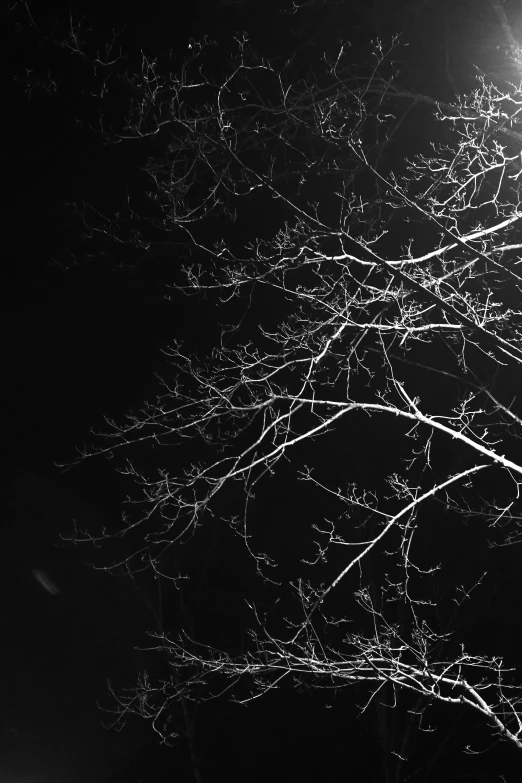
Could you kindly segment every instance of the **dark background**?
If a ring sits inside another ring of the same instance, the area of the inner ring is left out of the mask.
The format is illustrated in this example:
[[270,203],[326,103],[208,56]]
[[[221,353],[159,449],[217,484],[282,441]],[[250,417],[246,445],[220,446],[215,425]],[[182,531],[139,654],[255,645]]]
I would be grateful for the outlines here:
[[[123,208],[129,192],[136,208],[146,210],[144,163],[159,141],[104,146],[88,126],[97,124],[99,107],[90,94],[91,70],[75,55],[52,44],[69,15],[68,5],[47,3],[44,10],[31,6],[32,21],[21,3],[4,12],[8,43],[4,53],[4,227],[2,240],[5,401],[3,435],[7,488],[3,517],[4,636],[0,720],[0,780],[48,782],[191,780],[184,748],[162,749],[149,725],[135,718],[121,733],[101,727],[112,718],[99,712],[97,703],[108,707],[107,679],[116,688],[132,685],[139,671],[156,663],[134,646],[146,646],[145,632],[155,624],[143,595],[130,584],[88,566],[103,563],[98,554],[63,542],[75,521],[84,526],[114,525],[130,486],[104,461],[88,461],[65,471],[55,465],[73,460],[78,447],[89,440],[89,430],[104,428],[104,416],[118,417],[155,391],[155,373],[165,368],[161,349],[177,336],[196,348],[204,346],[217,315],[211,310],[206,319],[178,294],[165,299],[166,286],[178,277],[180,260],[175,247],[163,254],[140,254],[128,246],[83,241],[84,226],[69,204],[89,202],[106,215]],[[411,87],[444,101],[469,88],[477,68],[502,80],[506,66],[499,31],[487,3],[347,2],[329,6],[312,2],[302,16],[284,16],[282,2],[193,2],[182,7],[167,3],[75,4],[73,12],[91,32],[93,44],[102,46],[112,29],[121,30],[131,71],[140,65],[140,49],[151,55],[173,49],[183,54],[190,38],[207,34],[226,42],[235,31],[246,29],[262,53],[283,58],[294,53],[296,72],[303,72],[324,47],[334,46],[340,34],[364,49],[372,35],[400,31],[409,43],[406,79]],[[350,742],[350,720],[334,698],[327,712],[312,693],[296,694],[289,690],[263,698],[239,715],[222,706],[207,718],[221,722],[214,749],[215,767],[235,780],[363,779],[371,742]],[[487,769],[468,755],[462,763],[474,780],[495,780],[522,767],[505,747],[500,756],[490,755]],[[36,568],[44,570],[61,590],[55,597],[45,592],[32,575]],[[112,110],[117,119],[128,98],[115,82]],[[295,503],[290,486],[287,497],[278,494],[279,514],[287,517]],[[401,144],[408,149],[408,134],[422,134],[422,127],[406,128]],[[505,613],[519,612],[516,595]],[[472,721],[467,726],[471,739],[480,731]]]

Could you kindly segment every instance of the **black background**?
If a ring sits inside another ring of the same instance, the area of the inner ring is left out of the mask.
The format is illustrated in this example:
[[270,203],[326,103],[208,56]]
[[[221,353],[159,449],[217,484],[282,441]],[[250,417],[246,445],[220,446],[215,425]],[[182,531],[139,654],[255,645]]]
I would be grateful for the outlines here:
[[[143,596],[128,583],[86,566],[100,556],[60,542],[59,534],[70,535],[73,519],[86,526],[113,525],[130,486],[106,461],[89,461],[64,472],[55,465],[74,459],[75,449],[89,439],[89,430],[103,428],[104,416],[120,416],[155,391],[155,373],[165,369],[161,349],[177,336],[197,348],[206,345],[215,314],[203,319],[192,303],[174,294],[166,301],[166,285],[178,276],[180,259],[174,246],[167,254],[138,256],[129,248],[82,242],[82,224],[68,205],[88,201],[106,215],[121,209],[129,192],[138,208],[146,209],[144,163],[159,141],[103,146],[87,125],[97,123],[99,107],[89,94],[91,73],[77,56],[53,46],[50,36],[55,20],[67,21],[69,7],[48,3],[44,11],[32,6],[35,30],[22,4],[4,13],[8,38],[4,69],[4,227],[2,240],[5,402],[3,435],[7,489],[3,518],[4,583],[3,706],[0,711],[0,779],[47,782],[190,780],[189,764],[183,749],[163,749],[148,725],[135,719],[120,733],[103,729],[97,702],[108,705],[107,678],[116,688],[130,685],[149,658],[135,650],[154,623]],[[501,37],[486,3],[455,3],[342,3],[328,7],[312,2],[303,18],[281,15],[281,2],[158,4],[75,5],[73,14],[92,30],[93,41],[104,42],[112,29],[122,30],[122,41],[129,54],[129,72],[140,65],[140,49],[152,55],[172,49],[183,54],[190,38],[208,34],[220,41],[245,28],[263,54],[282,57],[295,53],[296,72],[306,70],[310,61],[339,37],[352,38],[363,51],[370,37],[400,31],[409,43],[407,76],[410,87],[448,101],[456,89],[469,90],[476,68],[504,78],[505,57],[499,48]],[[325,707],[314,693],[295,694],[290,689],[266,696],[238,715],[225,705],[208,712],[216,779],[261,780],[363,779],[372,743],[350,742],[351,718],[336,697]],[[488,768],[470,756],[448,764],[459,780],[458,763],[476,780],[519,779],[521,764],[506,747],[488,757]],[[45,570],[61,590],[55,597],[43,591],[31,574],[36,567]],[[276,495],[280,517],[295,513],[295,486]],[[118,117],[128,97],[114,84],[113,116]],[[507,616],[519,615],[518,592],[503,609]],[[506,562],[500,554],[491,571],[504,579]],[[422,127],[406,128],[400,143],[407,150],[409,134],[422,134]],[[294,537],[289,530],[279,553],[282,560]],[[35,78],[34,89],[27,93],[27,68]],[[503,633],[503,615],[488,633]],[[479,731],[471,719],[467,731],[471,740]],[[517,570],[516,556],[510,556],[509,569]],[[267,499],[266,515],[273,518],[273,508]]]

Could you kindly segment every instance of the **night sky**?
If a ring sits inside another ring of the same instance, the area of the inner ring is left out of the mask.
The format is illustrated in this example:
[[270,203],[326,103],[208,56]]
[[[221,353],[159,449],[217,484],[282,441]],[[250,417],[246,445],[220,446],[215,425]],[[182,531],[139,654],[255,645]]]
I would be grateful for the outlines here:
[[[104,571],[128,546],[117,538],[100,547],[70,543],[75,529],[116,531],[127,497],[136,491],[131,477],[121,474],[122,462],[98,457],[77,461],[78,450],[96,441],[94,434],[159,393],[157,376],[170,371],[165,349],[179,339],[198,357],[214,346],[220,326],[231,315],[213,294],[203,302],[176,291],[186,257],[183,237],[173,234],[167,238],[142,220],[137,227],[151,243],[148,251],[132,243],[130,207],[141,215],[153,215],[144,168],[148,159],[163,153],[164,137],[105,144],[99,132],[101,112],[105,128],[121,127],[132,89],[122,76],[141,68],[142,53],[183,59],[191,41],[207,35],[216,40],[216,73],[227,66],[226,50],[237,31],[247,30],[256,50],[280,64],[293,55],[296,78],[303,77],[340,38],[352,40],[354,61],[365,58],[371,39],[400,33],[407,44],[401,71],[408,89],[447,102],[472,88],[478,71],[498,80],[514,78],[502,46],[502,32],[487,0],[311,1],[296,15],[283,13],[291,4],[279,2],[195,0],[181,9],[172,3],[74,4],[5,4],[2,14],[8,37],[3,70],[5,167],[2,256],[4,277],[4,403],[3,619],[2,706],[0,710],[0,783],[145,783],[196,780],[183,736],[172,748],[165,747],[149,722],[131,715],[123,728],[116,727],[111,694],[134,686],[141,671],[161,679],[169,665],[161,654],[136,649],[152,646],[147,631],[177,629],[185,608],[177,591],[142,572],[133,579]],[[316,690],[286,683],[245,706],[232,704],[226,695],[204,704],[198,721],[205,761],[201,781],[260,781],[519,781],[522,774],[522,754],[494,740],[478,719],[435,707],[433,721],[447,729],[439,759],[422,767],[433,751],[428,735],[419,737],[413,765],[423,773],[386,778],[378,758],[374,718],[355,709],[366,700],[363,691]],[[263,585],[244,556],[239,537],[229,536],[218,516],[233,515],[236,488],[219,500],[212,535],[200,530],[177,556],[175,567],[188,571],[197,587],[192,629],[202,642],[236,654],[243,651],[249,617],[244,598],[283,617],[289,589]],[[482,601],[466,619],[466,640],[491,654],[502,653],[520,674],[520,548],[487,549],[488,534],[479,525],[472,541],[439,514],[434,501],[424,543],[432,556],[450,540],[452,551],[444,576],[449,585],[473,558],[472,575],[489,571]],[[377,487],[394,468],[394,457],[410,447],[399,424],[361,418],[309,454],[335,482],[365,482]],[[290,460],[258,493],[252,513],[263,542],[289,581],[306,546],[299,541],[305,520],[331,510],[318,496],[304,502]],[[270,200],[239,211],[235,224],[215,220],[202,230],[238,243],[277,231],[287,217],[283,207]],[[107,73],[62,44],[71,18],[79,22],[89,53],[102,48],[116,29],[128,59]],[[413,144],[424,135],[422,110],[406,118],[386,154],[399,167]],[[174,470],[201,456],[189,440],[183,448],[159,454],[133,446],[133,460]],[[254,337],[259,320],[276,323],[285,317],[285,299],[268,302],[260,296],[241,317],[246,338]],[[434,438],[433,464],[463,469],[462,455]],[[420,385],[424,402],[452,394],[442,380],[431,384],[405,369],[405,378]],[[510,399],[518,395],[520,375],[499,372],[495,388]],[[522,32],[522,12],[515,2],[506,3],[515,30]],[[113,242],[106,217],[117,214],[119,242]],[[500,470],[483,489],[503,485]],[[107,78],[107,95],[99,99],[100,79]],[[107,227],[107,234],[92,232],[92,225]],[[243,697],[252,683],[239,684]],[[464,753],[467,745],[484,754]]]

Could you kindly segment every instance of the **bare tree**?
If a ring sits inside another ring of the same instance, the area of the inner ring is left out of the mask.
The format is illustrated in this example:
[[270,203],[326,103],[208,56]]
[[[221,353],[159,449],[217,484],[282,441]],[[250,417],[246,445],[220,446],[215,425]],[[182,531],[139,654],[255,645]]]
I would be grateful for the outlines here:
[[[521,87],[501,88],[481,76],[472,91],[446,105],[411,88],[401,75],[399,43],[376,43],[363,64],[346,43],[302,76],[290,62],[270,62],[257,57],[242,37],[233,58],[221,58],[209,44],[190,42],[188,59],[174,72],[143,55],[141,74],[124,78],[132,99],[124,130],[103,127],[108,143],[158,138],[166,151],[146,164],[154,217],[141,217],[133,206],[110,219],[88,208],[78,210],[93,235],[146,255],[182,248],[186,258],[183,279],[176,277],[177,295],[189,296],[205,338],[171,346],[158,397],[110,428],[82,457],[115,456],[137,487],[116,540],[121,549],[110,569],[137,576],[148,569],[177,597],[177,625],[170,627],[158,602],[155,646],[167,655],[174,674],[156,683],[145,677],[130,695],[117,695],[119,716],[135,712],[151,719],[165,742],[179,733],[173,715],[178,708],[201,780],[194,718],[199,704],[231,695],[242,704],[283,685],[355,691],[362,715],[375,710],[375,730],[388,780],[427,778],[444,745],[434,742],[427,763],[414,755],[420,734],[443,726],[445,714],[468,712],[495,738],[522,750],[521,684],[506,640],[489,638],[477,621],[497,614],[492,597],[507,601],[500,572],[520,536],[521,416],[517,394],[522,376],[520,273]],[[236,582],[213,606],[219,615],[234,593],[246,599],[250,621],[221,636],[216,623],[206,631],[197,621],[205,591],[217,587],[209,575],[216,560],[226,562],[227,578]],[[76,531],[76,539],[101,543],[113,534]],[[116,60],[97,58],[97,67],[111,79]],[[78,32],[72,28],[69,46],[84,57]],[[491,3],[505,25],[508,21],[501,3]]]
[[[209,304],[219,302],[219,319],[230,318],[208,355],[173,344],[160,395],[122,423],[112,422],[104,444],[83,454],[132,454],[124,467],[143,492],[131,505],[121,533],[132,543],[113,568],[136,572],[149,567],[183,594],[177,551],[226,519],[231,540],[239,536],[258,582],[249,599],[252,625],[234,653],[182,623],[177,633],[158,631],[157,647],[168,654],[177,676],[156,686],[145,679],[131,696],[119,699],[121,714],[136,710],[161,725],[174,706],[237,691],[243,703],[286,682],[338,689],[357,686],[361,712],[377,709],[379,740],[391,780],[402,780],[406,763],[434,705],[476,713],[494,736],[522,749],[520,683],[489,640],[468,634],[497,586],[488,581],[488,559],[497,555],[490,545],[519,541],[520,418],[516,393],[521,377],[520,276],[520,89],[502,91],[481,77],[473,91],[445,106],[402,85],[396,65],[398,45],[376,45],[367,64],[356,66],[346,45],[305,78],[293,81],[291,63],[279,68],[256,57],[242,38],[231,70],[217,82],[206,65],[207,49],[191,43],[189,60],[177,76],[160,77],[155,63],[144,58],[142,75],[131,83],[148,98],[136,101],[121,138],[132,139],[168,132],[168,152],[146,166],[159,216],[152,227],[184,239],[192,258],[178,291],[195,296],[192,306],[207,324]],[[263,509],[274,516],[285,490],[298,523],[284,515],[278,521],[291,540],[285,551],[278,543],[279,531],[263,518]],[[161,450],[190,457],[182,472],[165,469]],[[120,243],[130,238],[99,222],[91,228]],[[155,250],[140,234],[140,252]],[[425,141],[414,139],[413,129],[421,127]]]

